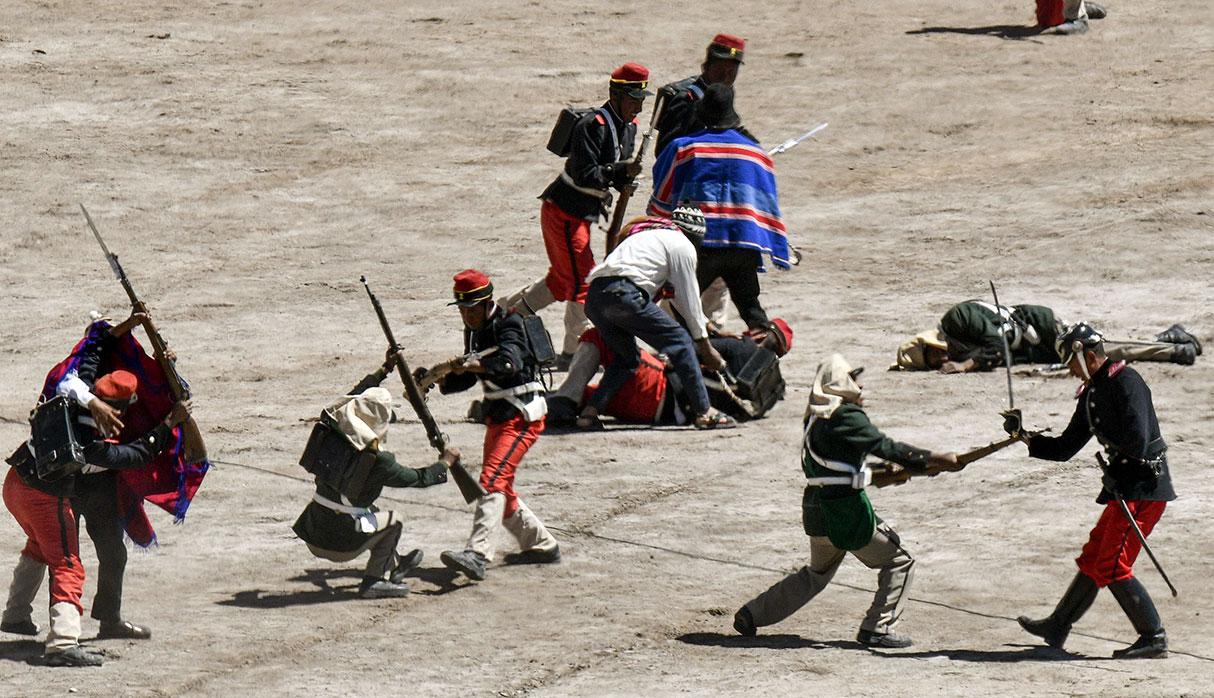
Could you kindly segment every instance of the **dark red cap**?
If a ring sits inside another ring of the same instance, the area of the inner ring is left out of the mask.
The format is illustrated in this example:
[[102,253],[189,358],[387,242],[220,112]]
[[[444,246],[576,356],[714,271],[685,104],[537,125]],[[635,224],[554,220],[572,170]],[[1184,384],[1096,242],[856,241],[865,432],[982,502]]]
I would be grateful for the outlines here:
[[776,351],[781,357],[791,349],[793,342],[793,332],[787,322],[781,318],[773,318],[771,324],[783,340],[782,345],[782,351]]
[[613,89],[620,89],[633,98],[640,99],[653,94],[645,89],[649,80],[649,69],[638,63],[630,62],[622,65],[612,72],[610,84]]
[[739,37],[733,35],[721,33],[716,35],[708,47],[707,52],[708,58],[714,58],[734,60],[742,64],[743,56],[745,45],[745,40]]
[[454,284],[453,288],[455,300],[447,305],[473,306],[481,302],[493,298],[493,286],[488,276],[476,269],[466,269],[453,276]]
[[103,376],[94,383],[92,392],[96,397],[109,402],[129,402],[134,396],[138,386],[138,381],[136,375],[124,370],[117,370]]

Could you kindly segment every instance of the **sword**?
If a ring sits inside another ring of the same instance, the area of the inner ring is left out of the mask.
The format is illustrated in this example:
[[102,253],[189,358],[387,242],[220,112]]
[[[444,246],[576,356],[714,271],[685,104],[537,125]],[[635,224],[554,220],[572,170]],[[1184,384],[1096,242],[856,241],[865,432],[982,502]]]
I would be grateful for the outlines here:
[[823,130],[828,126],[828,122],[824,122],[799,136],[785,141],[774,147],[767,152],[768,156],[774,156],[788,151],[802,142]]
[[[1009,403],[1008,412],[1015,410],[1012,381],[1012,358],[1009,345],[1006,334],[1001,327],[1000,334],[1004,350],[1005,359],[1007,374],[1007,386]],[[996,314],[1000,316],[999,311],[999,303],[996,290],[993,281],[989,281],[996,308]]]
[[[1120,494],[1114,491],[1109,492],[1117,502],[1121,511],[1135,533],[1151,561],[1169,588],[1174,598],[1178,596],[1178,591],[1165,572],[1149,545],[1137,522]],[[1103,473],[1108,474],[1108,466],[1101,452],[1096,452],[1096,458]]]

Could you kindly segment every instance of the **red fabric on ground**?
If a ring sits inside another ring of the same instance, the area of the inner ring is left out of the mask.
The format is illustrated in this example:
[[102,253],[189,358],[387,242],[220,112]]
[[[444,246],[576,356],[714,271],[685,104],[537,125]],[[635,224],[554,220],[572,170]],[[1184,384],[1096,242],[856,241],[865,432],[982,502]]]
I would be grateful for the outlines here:
[[587,220],[570,215],[551,202],[543,201],[540,218],[544,242],[550,264],[545,283],[557,301],[574,301],[584,304],[587,288],[585,279],[595,264],[590,244],[590,224]]
[[[629,379],[618,391],[607,406],[605,414],[625,422],[645,424],[657,423],[668,383],[663,362],[645,350],[640,350],[640,362],[637,369]],[[600,364],[606,367],[615,361],[614,354],[602,339],[597,328],[591,328],[580,337],[580,341],[593,343],[600,351]],[[590,384],[584,391],[583,404],[588,403],[598,386]]]
[[50,605],[66,601],[83,613],[81,601],[85,577],[84,568],[79,556],[78,533],[70,500],[53,496],[26,485],[14,468],[10,468],[3,484],[3,502],[29,538],[21,554],[48,566],[50,575]]
[[545,422],[543,418],[535,422],[528,422],[519,414],[505,422],[487,422],[484,443],[480,484],[489,493],[499,492],[505,495],[506,503],[503,518],[510,518],[518,508],[518,497],[513,486],[517,466],[544,429]]
[[[1115,500],[1107,503],[1076,563],[1081,571],[1095,581],[1098,587],[1104,587],[1112,583],[1134,577],[1132,567],[1142,547],[1141,543]],[[1127,506],[1145,536],[1149,536],[1165,509],[1166,501],[1126,501]]]

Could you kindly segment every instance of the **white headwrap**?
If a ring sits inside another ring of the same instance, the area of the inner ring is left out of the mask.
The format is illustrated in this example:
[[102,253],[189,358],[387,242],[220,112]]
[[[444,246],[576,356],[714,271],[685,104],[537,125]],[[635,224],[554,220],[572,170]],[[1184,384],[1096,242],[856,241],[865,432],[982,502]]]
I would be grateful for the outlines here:
[[388,426],[392,412],[390,391],[381,387],[372,387],[357,395],[346,395],[324,411],[337,423],[339,431],[359,450],[367,448],[378,451],[386,440]]
[[836,352],[818,366],[807,408],[806,418],[810,417],[829,418],[837,408],[845,402],[858,402],[862,391],[851,375],[852,368],[842,356]]

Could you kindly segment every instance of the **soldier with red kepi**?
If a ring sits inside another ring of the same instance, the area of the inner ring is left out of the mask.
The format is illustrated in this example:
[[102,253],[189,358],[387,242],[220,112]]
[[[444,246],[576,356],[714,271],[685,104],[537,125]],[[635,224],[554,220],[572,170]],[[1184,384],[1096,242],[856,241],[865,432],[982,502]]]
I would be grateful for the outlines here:
[[[660,101],[664,105],[656,127],[658,131],[655,153],[661,153],[665,146],[676,138],[703,130],[706,126],[698,116],[695,105],[702,98],[708,86],[714,84],[733,85],[743,62],[745,39],[733,35],[721,33],[714,37],[707,48],[700,75],[668,84],[659,89]],[[757,142],[740,124],[736,129]]]
[[493,536],[501,525],[519,541],[521,552],[505,556],[505,564],[535,564],[558,563],[561,557],[558,543],[514,490],[515,469],[544,429],[547,408],[537,368],[521,315],[504,311],[493,299],[493,286],[488,276],[474,269],[467,269],[454,276],[454,301],[449,305],[457,305],[464,324],[464,352],[482,352],[496,346],[496,351],[460,364],[437,384],[444,395],[465,390],[480,382],[484,388],[483,411],[486,429],[480,484],[488,493],[478,500],[471,533],[463,552],[443,551],[440,559],[447,566],[477,581],[483,580],[494,553]]
[[550,266],[546,276],[499,302],[504,309],[533,314],[555,301],[566,301],[563,348],[557,366],[560,371],[567,367],[581,334],[591,326],[585,315],[584,305],[587,288],[584,279],[595,264],[590,244],[590,225],[606,215],[612,198],[610,188],[620,191],[639,174],[640,165],[631,161],[637,127],[636,117],[641,111],[645,97],[653,94],[647,90],[649,70],[638,63],[626,63],[611,73],[608,101],[578,122],[572,132],[568,155],[562,172],[541,194],[541,227]]
[[1101,587],[1108,587],[1140,636],[1129,648],[1113,651],[1113,658],[1150,658],[1167,656],[1167,639],[1161,620],[1145,587],[1134,575],[1132,567],[1143,546],[1127,517],[1132,516],[1144,537],[1150,534],[1169,501],[1176,499],[1166,460],[1166,446],[1160,431],[1149,388],[1135,370],[1106,356],[1101,335],[1085,323],[1077,323],[1058,339],[1058,350],[1075,376],[1083,381],[1074,413],[1065,431],[1057,438],[1024,431],[1018,409],[1005,413],[1004,429],[1027,443],[1031,457],[1064,462],[1074,456],[1094,434],[1109,455],[1108,465],[1098,453],[1103,468],[1102,489],[1096,501],[1106,506],[1076,561],[1079,571],[1052,614],[1038,621],[1021,616],[1018,621],[1025,630],[1044,639],[1049,646],[1061,649],[1073,625],[1090,607]]

